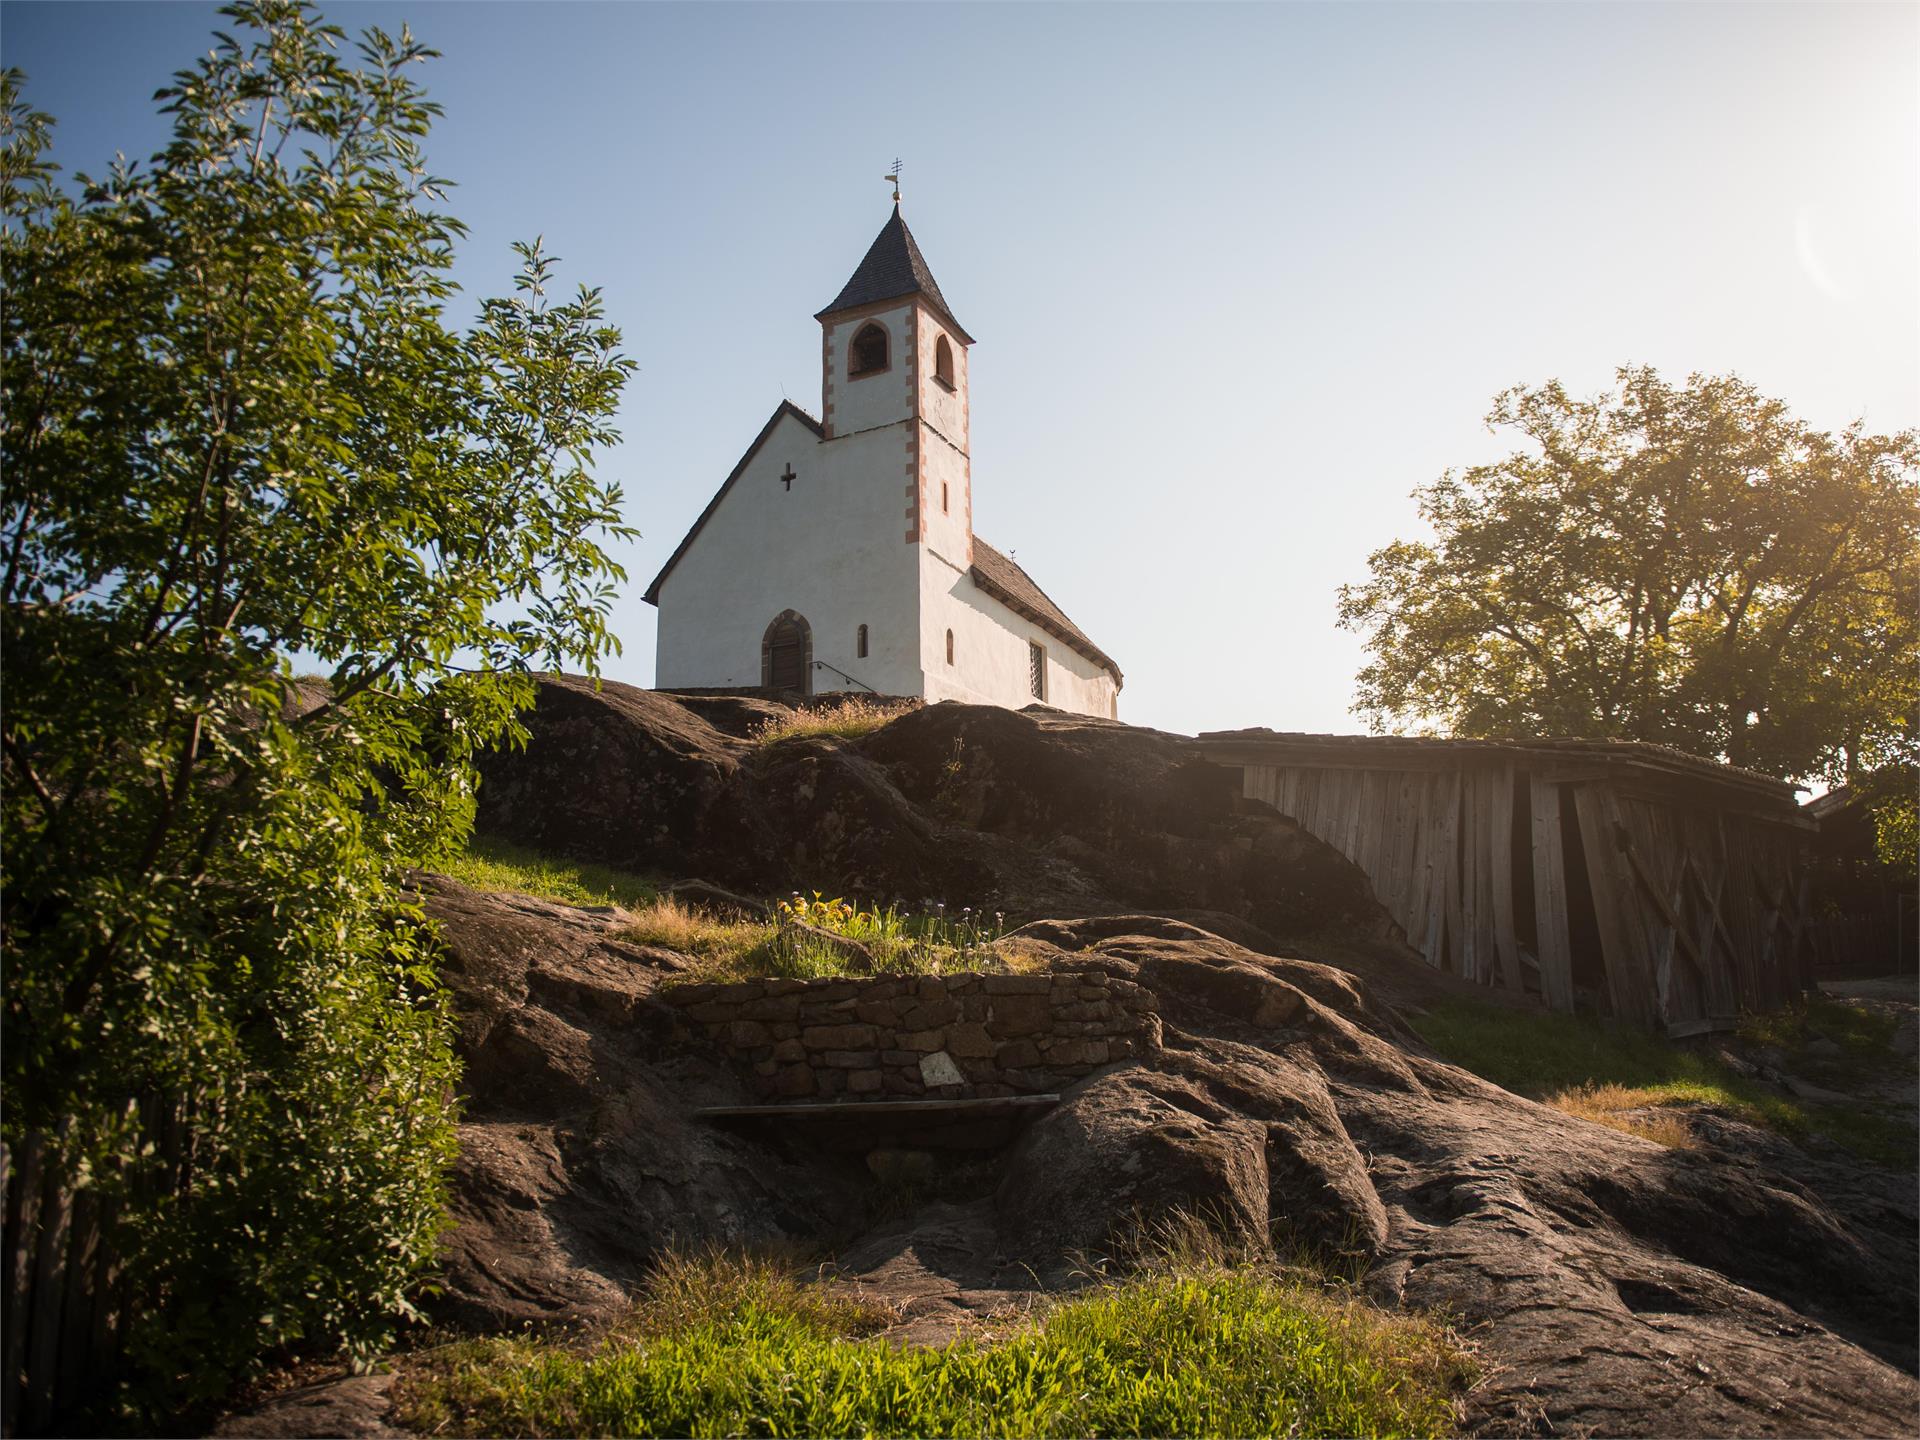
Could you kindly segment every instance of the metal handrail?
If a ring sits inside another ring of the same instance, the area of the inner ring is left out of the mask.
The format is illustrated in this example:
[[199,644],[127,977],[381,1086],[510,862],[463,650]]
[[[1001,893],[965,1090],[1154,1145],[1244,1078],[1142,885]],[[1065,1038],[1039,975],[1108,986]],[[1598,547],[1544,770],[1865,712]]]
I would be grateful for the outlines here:
[[878,690],[835,666],[822,660],[814,659],[811,663],[817,668],[822,668],[830,670],[852,684],[858,686],[869,693],[880,694]]

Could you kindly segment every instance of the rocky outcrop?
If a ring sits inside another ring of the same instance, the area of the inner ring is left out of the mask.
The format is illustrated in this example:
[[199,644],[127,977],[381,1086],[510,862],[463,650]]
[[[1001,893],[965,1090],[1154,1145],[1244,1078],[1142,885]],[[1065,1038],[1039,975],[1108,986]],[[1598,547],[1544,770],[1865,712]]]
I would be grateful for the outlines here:
[[441,1314],[446,1321],[478,1329],[516,1328],[525,1323],[589,1323],[615,1312],[652,1257],[671,1244],[767,1245],[820,1239],[835,1214],[859,1207],[835,1168],[797,1161],[694,1119],[693,1108],[738,1099],[739,1082],[721,1053],[671,1045],[678,1013],[658,1001],[659,985],[685,966],[681,956],[623,941],[620,911],[584,911],[514,896],[480,894],[430,876],[424,898],[445,945],[442,975],[459,1004],[458,1044],[467,1076]]
[[[1223,941],[1164,923],[1105,920],[1052,927],[1063,956],[1093,957],[1151,990],[1168,1024],[1157,1058],[1087,1082],[1025,1137],[996,1196],[1003,1233],[1088,1238],[1117,1206],[1178,1202],[1221,1217],[1245,1239],[1316,1245],[1364,1262],[1366,1285],[1381,1302],[1444,1309],[1464,1319],[1491,1371],[1472,1399],[1474,1427],[1501,1433],[1882,1433],[1911,1424],[1920,1395],[1911,1378],[1916,1311],[1909,1256],[1910,1209],[1873,1228],[1845,1223],[1805,1186],[1722,1153],[1669,1150],[1525,1101],[1429,1056],[1345,978],[1306,964],[1255,956]],[[1142,1138],[1157,1130],[1156,1152],[1185,1132],[1185,1164],[1153,1173]],[[1270,987],[1295,992],[1293,1002],[1248,1003]]]
[[875,900],[938,901],[1004,911],[1025,919],[1116,910],[1209,911],[1288,939],[1333,931],[1349,937],[1383,937],[1391,928],[1360,871],[1336,851],[1270,811],[1240,800],[1235,773],[1198,760],[1181,737],[1037,708],[1024,712],[949,703],[919,709],[862,738],[800,737],[762,745],[751,737],[756,723],[787,711],[770,698],[675,696],[564,676],[541,680],[528,746],[486,758],[479,800],[480,830],[543,851],[634,869],[704,877],[763,893],[813,888]]
[[669,1240],[813,1244],[869,1289],[911,1298],[913,1338],[1071,1277],[1121,1231],[1180,1213],[1197,1215],[1246,1246],[1335,1258],[1380,1302],[1446,1311],[1478,1346],[1485,1377],[1468,1398],[1470,1428],[1489,1433],[1906,1434],[1915,1418],[1912,1203],[1842,1213],[1778,1169],[1714,1150],[1672,1151],[1526,1101],[1437,1060],[1351,973],[1305,960],[1254,953],[1205,930],[1159,917],[1118,915],[1032,924],[1005,942],[1041,974],[1101,973],[1138,991],[1161,1025],[1157,1047],[1093,1069],[1005,1147],[939,1163],[929,1203],[902,1214],[896,1180],[915,1137],[889,1132],[886,1168],[816,1140],[803,1121],[730,1129],[695,1118],[699,1106],[745,1104],[756,1096],[752,1055],[684,1023],[661,993],[680,976],[676,956],[623,941],[619,914],[583,912],[434,884],[427,902],[444,935],[474,1093],[466,1124],[444,1316],[484,1327],[596,1318]]

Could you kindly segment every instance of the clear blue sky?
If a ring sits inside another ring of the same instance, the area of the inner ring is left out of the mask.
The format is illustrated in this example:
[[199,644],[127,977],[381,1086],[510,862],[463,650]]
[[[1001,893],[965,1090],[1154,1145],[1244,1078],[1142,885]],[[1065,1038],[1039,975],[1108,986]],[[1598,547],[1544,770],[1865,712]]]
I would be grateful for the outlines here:
[[[324,7],[349,29],[404,20],[446,55],[425,76],[446,114],[428,145],[433,168],[458,182],[451,207],[471,225],[459,276],[475,299],[509,284],[512,240],[542,232],[569,280],[600,285],[639,369],[623,409],[624,444],[605,458],[644,537],[623,556],[631,582],[613,617],[627,649],[609,674],[650,684],[655,613],[638,596],[783,394],[818,409],[818,310],[845,281],[889,211],[881,171],[905,159],[905,212],[953,308],[972,334],[975,517],[1127,671],[1122,718],[1179,731],[1246,725],[1346,731],[1359,640],[1335,629],[1335,588],[1364,574],[1367,552],[1415,529],[1412,488],[1502,449],[1480,422],[1496,390],[1552,377],[1592,392],[1622,363],[1741,375],[1822,428],[1920,424],[1919,9],[1909,4],[1009,6],[377,3]],[[149,96],[208,43],[212,5],[8,3],[0,6],[0,56],[29,73],[28,98],[60,119],[56,159],[100,171],[116,149],[144,158],[163,138]]]

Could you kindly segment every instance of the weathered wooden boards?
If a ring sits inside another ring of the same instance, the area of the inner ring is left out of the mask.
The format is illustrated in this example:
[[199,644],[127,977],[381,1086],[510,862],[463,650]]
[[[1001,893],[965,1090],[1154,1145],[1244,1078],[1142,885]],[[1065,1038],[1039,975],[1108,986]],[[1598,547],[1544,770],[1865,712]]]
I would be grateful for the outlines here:
[[[1807,975],[1806,916],[1795,835],[1783,827],[1667,804],[1657,798],[1595,787],[1583,789],[1583,824],[1596,830],[1585,842],[1610,980],[1618,964],[1650,999],[1652,1022],[1691,1033],[1732,1024],[1739,1011],[1775,1008],[1800,992]],[[1616,1003],[1616,1014],[1637,1014]],[[1602,876],[1609,882],[1603,906]]]
[[[1577,768],[1540,763],[1539,757],[1489,755],[1482,746],[1453,764],[1401,769],[1344,763],[1242,763],[1243,789],[1338,849],[1369,875],[1379,901],[1428,964],[1479,983],[1539,992],[1552,1009],[1572,1011],[1581,992],[1617,1018],[1687,1034],[1731,1024],[1738,1011],[1784,1004],[1805,984],[1811,939],[1798,863],[1799,837],[1789,818],[1770,819],[1744,804],[1716,805],[1710,790],[1648,783],[1584,759]],[[1531,926],[1524,921],[1515,884],[1530,891]]]
[[[4,1268],[4,1302],[0,1304],[0,1413],[7,1434],[43,1434],[63,1424],[120,1372],[134,1300],[127,1277],[112,1246],[120,1213],[118,1200],[103,1198],[99,1189],[77,1185],[56,1160],[58,1139],[30,1131],[15,1150],[0,1143],[0,1194],[4,1194],[4,1239],[0,1241],[0,1263]],[[172,1187],[181,1183],[181,1171],[172,1167],[157,1183]],[[144,1193],[157,1187],[152,1177],[140,1182]]]
[[[1513,851],[1514,770],[1509,766],[1478,766],[1457,771],[1411,771],[1247,765],[1244,769],[1244,794],[1272,806],[1342,852],[1370,876],[1376,895],[1413,947],[1431,964],[1480,983],[1526,990],[1525,959],[1516,929]],[[1552,993],[1571,1009],[1572,989],[1563,888],[1555,885],[1535,905],[1553,904],[1555,935],[1539,968],[1552,976]],[[1543,822],[1525,843],[1547,847],[1547,869],[1560,874],[1557,794],[1542,786],[1535,805],[1545,807]]]

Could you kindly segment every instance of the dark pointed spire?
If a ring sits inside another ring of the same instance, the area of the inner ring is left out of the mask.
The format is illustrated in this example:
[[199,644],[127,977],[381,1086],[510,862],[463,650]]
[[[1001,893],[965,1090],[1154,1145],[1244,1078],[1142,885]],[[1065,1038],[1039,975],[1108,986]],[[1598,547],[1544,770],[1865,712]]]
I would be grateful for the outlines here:
[[893,213],[838,296],[815,317],[819,320],[838,312],[877,302],[921,295],[951,324],[963,342],[973,343],[948,307],[910,230],[906,226],[896,201]]

